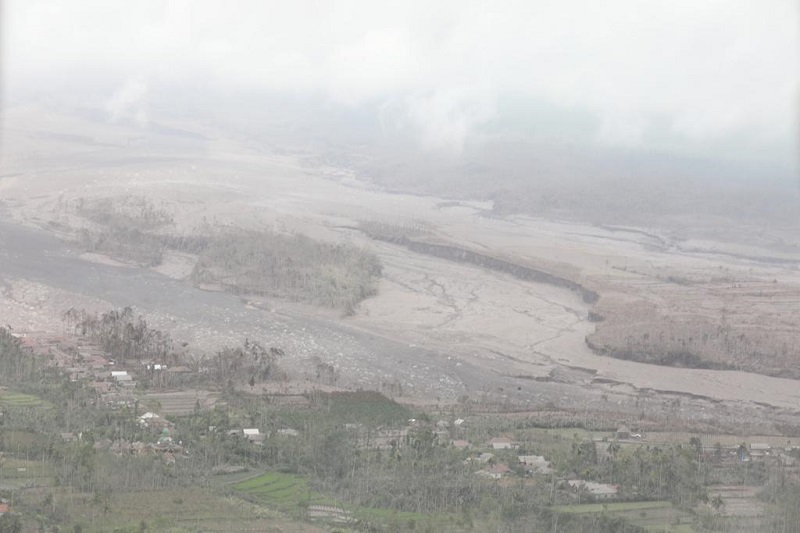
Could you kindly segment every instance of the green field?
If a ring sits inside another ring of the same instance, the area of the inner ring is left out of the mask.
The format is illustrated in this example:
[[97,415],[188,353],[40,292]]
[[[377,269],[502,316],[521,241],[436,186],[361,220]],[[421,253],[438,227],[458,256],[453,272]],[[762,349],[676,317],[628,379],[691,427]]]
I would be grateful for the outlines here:
[[0,405],[14,407],[37,407],[45,405],[45,402],[37,396],[18,392],[8,391],[0,392]]
[[112,531],[139,532],[144,521],[147,531],[178,533],[201,531],[270,531],[292,533],[323,531],[299,522],[277,512],[258,507],[236,498],[230,498],[212,490],[196,488],[177,489],[117,493],[112,495],[108,511],[104,511],[104,504],[93,499],[91,495],[63,495],[56,500],[67,509],[70,517],[68,532],[75,524],[80,524],[84,532],[103,532]]
[[54,469],[50,463],[38,461],[31,461],[9,458],[5,458],[0,463],[0,486],[7,488],[38,487],[45,486],[51,486],[54,482]]
[[340,426],[351,423],[359,423],[369,427],[386,426],[397,426],[405,424],[413,415],[408,408],[379,393],[371,391],[358,391],[354,392],[339,392],[328,394],[320,394],[315,400],[315,409],[299,409],[287,407],[278,407],[270,412],[271,422],[277,428],[294,428],[298,429],[308,426],[320,427],[327,426]]
[[556,506],[552,509],[558,513],[571,514],[588,514],[605,512],[611,515],[624,518],[631,523],[645,528],[650,531],[669,533],[694,533],[696,529],[692,529],[693,516],[674,507],[672,503],[667,501],[651,501],[649,502],[614,502]]
[[399,404],[380,393],[369,391],[359,391],[357,392],[338,392],[327,395],[326,415],[344,423],[363,423],[369,425],[388,425],[404,423],[412,416],[408,408]]
[[304,517],[308,508],[312,506],[326,506],[340,508],[355,521],[359,523],[371,523],[391,527],[395,530],[413,529],[418,526],[430,526],[436,531],[450,531],[454,523],[452,517],[445,515],[436,516],[419,513],[398,511],[387,509],[359,507],[355,508],[332,499],[310,488],[306,479],[298,475],[276,472],[269,472],[232,485],[236,491],[245,495],[252,501],[298,518]]
[[611,513],[623,511],[635,511],[651,509],[656,509],[673,508],[672,503],[667,501],[657,501],[653,502],[649,501],[647,502],[620,502],[565,505],[553,507],[553,510],[562,513],[571,513],[575,514],[588,513],[597,513],[605,511]]
[[269,472],[237,483],[233,486],[235,490],[248,496],[256,502],[266,505],[271,508],[294,515],[299,515],[306,506],[313,505],[340,506],[338,503],[311,489],[306,479],[298,475],[276,472]]

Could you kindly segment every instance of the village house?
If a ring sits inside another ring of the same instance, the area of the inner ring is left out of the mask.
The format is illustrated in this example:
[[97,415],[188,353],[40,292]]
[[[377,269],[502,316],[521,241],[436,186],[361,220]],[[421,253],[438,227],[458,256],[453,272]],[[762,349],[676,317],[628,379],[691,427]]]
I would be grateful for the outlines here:
[[504,437],[492,438],[490,442],[491,447],[495,450],[514,449],[518,448],[518,445],[514,444],[510,439]]
[[762,455],[769,455],[771,449],[772,449],[771,445],[764,443],[751,443],[749,447],[751,455],[757,454]]
[[451,443],[452,446],[457,449],[466,449],[470,447],[470,443],[468,441],[464,440],[452,440]]
[[261,436],[260,431],[258,428],[245,428],[241,430],[244,436],[250,440],[253,440]]
[[476,472],[476,474],[481,476],[496,480],[503,478],[511,473],[511,469],[505,464],[499,463],[501,464],[497,464],[489,466]]
[[465,459],[464,464],[467,464],[473,462],[484,463],[488,463],[495,458],[494,454],[488,452],[484,452],[475,457],[469,457]]
[[618,498],[618,485],[613,485],[575,479],[572,480],[568,480],[567,483],[574,492],[578,492],[584,490],[593,496],[597,500],[610,500]]
[[151,412],[147,412],[140,416],[139,417],[139,423],[144,427],[152,429],[156,429],[160,430],[171,427],[172,423],[155,413]]
[[528,472],[536,472],[542,474],[550,474],[554,472],[549,461],[546,460],[544,456],[532,455],[520,455],[518,458],[519,463],[523,465]]

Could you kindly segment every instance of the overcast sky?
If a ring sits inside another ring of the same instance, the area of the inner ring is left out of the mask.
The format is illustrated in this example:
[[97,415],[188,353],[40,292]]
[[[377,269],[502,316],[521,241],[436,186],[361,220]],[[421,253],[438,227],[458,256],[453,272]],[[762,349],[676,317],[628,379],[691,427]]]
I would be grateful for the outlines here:
[[792,161],[798,142],[798,0],[542,1],[290,1],[52,1],[18,0],[4,4],[4,85],[19,92],[36,83],[79,77],[112,88],[103,103],[112,115],[130,114],[146,124],[148,94],[156,88],[200,78],[242,89],[310,95],[338,106],[371,109],[386,128],[406,128],[427,148],[459,151],[470,138],[501,129],[517,115],[549,123],[536,131],[616,148],[668,150],[719,157]]

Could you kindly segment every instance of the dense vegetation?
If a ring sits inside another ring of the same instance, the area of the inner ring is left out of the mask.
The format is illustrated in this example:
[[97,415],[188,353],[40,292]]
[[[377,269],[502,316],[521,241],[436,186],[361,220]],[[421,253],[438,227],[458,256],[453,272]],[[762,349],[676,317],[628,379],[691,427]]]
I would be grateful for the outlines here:
[[80,243],[87,251],[107,254],[118,259],[148,266],[154,266],[162,263],[164,247],[161,238],[155,231],[172,224],[173,220],[167,209],[156,207],[145,198],[133,196],[122,199],[98,198],[90,200],[78,199],[76,210],[79,215],[93,223],[91,228],[83,228],[79,234]]
[[135,315],[130,306],[120,310],[114,310],[98,315],[71,308],[64,313],[63,318],[67,326],[72,328],[75,333],[92,339],[107,353],[121,362],[133,362],[152,361],[167,362],[173,359],[173,342],[167,333],[149,327],[143,317]]
[[[105,404],[83,378],[73,382],[43,354],[31,354],[7,329],[0,330],[0,402],[3,411],[0,438],[0,477],[8,487],[0,496],[13,501],[15,512],[0,520],[0,528],[34,526],[45,532],[59,531],[204,531],[204,526],[224,522],[252,528],[266,514],[279,521],[310,520],[317,505],[345,518],[345,529],[361,531],[532,531],[640,533],[649,519],[669,530],[671,520],[692,522],[692,528],[673,531],[738,532],[754,526],[718,512],[725,501],[709,498],[707,485],[764,484],[762,498],[774,510],[756,525],[764,533],[799,531],[797,517],[800,483],[791,471],[768,467],[765,463],[725,462],[721,449],[716,455],[704,456],[699,440],[667,445],[629,444],[599,440],[589,431],[563,427],[559,418],[508,419],[451,412],[416,412],[372,391],[306,394],[307,406],[301,408],[272,403],[270,395],[248,394],[246,384],[276,379],[282,350],[249,340],[206,359],[193,384],[216,388],[223,400],[214,409],[197,408],[182,416],[170,416],[169,444],[159,444],[158,452],[135,453],[136,448],[164,442],[164,433],[140,424],[138,417],[148,406],[145,393],[163,386],[143,377],[134,392],[143,404]],[[76,330],[118,356],[118,365],[140,363],[137,353],[165,349],[172,343],[166,334],[154,330],[128,309],[96,316],[73,311],[66,314]],[[568,488],[564,480],[573,478],[619,485],[619,502],[592,506],[593,494]],[[487,464],[475,460],[482,443],[499,434],[512,436],[521,448],[496,451]],[[529,474],[517,463],[518,454],[542,454],[552,462],[552,474]],[[497,482],[475,474],[493,464],[508,464],[513,475]],[[256,444],[241,434],[244,427],[259,427],[264,437]],[[451,420],[462,414],[471,420],[465,426],[435,424],[437,417]],[[451,439],[469,440],[478,450],[459,450],[450,446]],[[205,501],[203,510],[188,501]],[[183,362],[179,353],[173,355],[176,364]]]
[[191,277],[195,284],[220,284],[232,291],[263,296],[272,296],[334,308],[341,308],[351,313],[358,302],[375,294],[377,281],[381,273],[381,266],[376,256],[350,245],[321,243],[301,235],[282,235],[273,233],[229,229],[209,235],[205,245],[199,252],[199,260]]
[[144,198],[131,197],[123,199],[80,199],[75,212],[90,223],[79,231],[79,240],[87,251],[102,253],[117,259],[146,266],[158,266],[168,251],[190,254],[196,261],[190,280],[197,286],[216,286],[235,293],[281,298],[353,312],[358,302],[375,294],[382,267],[375,255],[352,245],[321,242],[299,234],[288,235],[266,230],[247,230],[239,228],[215,228],[205,225],[191,236],[175,235],[172,217],[165,208],[155,206]]
[[[654,364],[683,367],[749,371],[779,377],[800,378],[800,371],[793,364],[800,356],[800,346],[793,342],[795,332],[783,324],[775,324],[769,329],[746,323],[733,323],[743,321],[744,317],[736,316],[714,322],[705,317],[667,317],[659,316],[648,309],[642,309],[629,305],[628,309],[611,311],[613,318],[600,324],[595,332],[587,337],[586,342],[597,353],[619,358]],[[604,313],[602,301],[596,312]]]

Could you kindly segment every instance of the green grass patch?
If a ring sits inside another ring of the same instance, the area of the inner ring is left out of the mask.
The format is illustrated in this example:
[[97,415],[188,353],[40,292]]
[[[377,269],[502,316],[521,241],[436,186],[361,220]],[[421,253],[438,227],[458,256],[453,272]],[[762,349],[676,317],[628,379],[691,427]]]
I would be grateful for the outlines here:
[[245,495],[256,502],[289,514],[297,516],[301,513],[304,507],[310,505],[319,505],[340,506],[337,502],[310,488],[308,482],[304,477],[293,474],[274,472],[270,472],[236,483],[233,487],[236,491]]
[[599,513],[604,511],[608,512],[633,511],[637,511],[653,509],[673,508],[672,503],[668,501],[649,501],[645,502],[621,502],[599,503],[568,505],[554,506],[553,510],[557,512],[577,514],[586,513]]
[[5,458],[0,463],[0,487],[13,488],[53,486],[55,479],[55,475],[53,466],[46,462],[25,460],[10,458]]
[[9,391],[0,393],[0,405],[11,407],[39,407],[45,405],[45,402],[37,396],[18,392],[13,392]]
[[280,531],[288,533],[315,532],[321,531],[276,512],[258,507],[236,498],[230,498],[218,491],[196,488],[175,488],[167,490],[124,492],[112,494],[108,510],[104,512],[104,505],[95,501],[92,494],[56,494],[57,505],[64,507],[69,517],[63,531],[72,531],[75,524],[80,524],[85,533],[105,532],[119,530],[137,532],[143,521],[147,526],[146,531],[178,533],[198,531]]
[[0,434],[0,441],[2,448],[5,452],[17,454],[20,453],[24,454],[29,449],[35,446],[42,437],[33,432],[29,431],[14,429],[4,429]]
[[606,512],[611,515],[622,518],[633,524],[654,532],[665,533],[694,533],[695,529],[691,525],[694,519],[693,515],[677,509],[668,501],[649,501],[645,502],[613,502],[555,506],[553,510],[560,513],[569,514],[589,514]]
[[302,476],[277,472],[270,472],[242,481],[233,485],[235,491],[248,497],[251,501],[298,518],[302,517],[306,508],[310,506],[320,506],[339,507],[360,523],[367,523],[398,528],[405,530],[412,523],[414,527],[424,525],[433,527],[437,531],[450,530],[454,520],[448,515],[429,515],[420,513],[397,511],[388,509],[363,507],[355,508],[341,503],[309,487],[308,481]]
[[[279,406],[269,412],[265,425],[267,430],[272,429],[291,428],[300,429],[308,427],[335,429],[346,424],[362,424],[369,427],[388,426],[398,427],[405,424],[413,415],[408,408],[377,392],[371,391],[357,391],[315,395],[312,408],[299,409]],[[245,424],[247,418],[242,418],[238,423]]]
[[392,425],[406,422],[412,415],[409,409],[401,405],[380,393],[373,391],[358,391],[354,392],[337,392],[326,395],[324,400],[327,404],[326,414],[344,423],[361,423],[369,425]]

